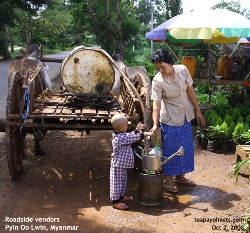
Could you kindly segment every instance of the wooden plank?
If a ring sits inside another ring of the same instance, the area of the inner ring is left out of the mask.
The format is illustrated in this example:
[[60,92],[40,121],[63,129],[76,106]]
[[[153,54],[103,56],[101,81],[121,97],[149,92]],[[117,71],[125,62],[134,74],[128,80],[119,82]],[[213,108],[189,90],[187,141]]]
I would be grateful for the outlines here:
[[84,115],[88,116],[86,115],[91,116],[95,116],[96,114],[96,110],[92,109],[82,109],[82,115]]
[[56,109],[56,107],[54,106],[47,106],[41,110],[40,113],[50,114],[54,114],[54,113]]
[[33,114],[40,114],[41,109],[40,108],[36,108],[33,112]]
[[24,124],[24,127],[32,127],[34,120],[32,119],[27,119]]
[[108,111],[98,110],[98,115],[103,116],[111,115],[110,114]]
[[236,163],[242,160],[249,159],[250,159],[250,155],[249,157],[250,151],[250,145],[238,145],[236,146],[235,159]]
[[77,115],[81,114],[81,109],[75,109],[75,114],[79,114]]
[[63,108],[59,107],[57,108],[56,109],[55,114],[61,114],[62,110],[62,109]]
[[67,108],[63,108],[62,110],[62,114],[68,114],[66,115],[71,114],[72,114],[72,110],[71,110]]

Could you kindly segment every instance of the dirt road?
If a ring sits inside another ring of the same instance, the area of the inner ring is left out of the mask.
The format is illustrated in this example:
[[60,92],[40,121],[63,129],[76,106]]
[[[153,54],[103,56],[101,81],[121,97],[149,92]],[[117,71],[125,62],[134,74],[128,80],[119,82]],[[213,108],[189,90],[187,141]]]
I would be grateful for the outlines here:
[[111,131],[93,131],[88,135],[84,135],[82,139],[79,132],[71,131],[50,131],[42,142],[42,146],[46,153],[40,157],[33,154],[33,137],[27,136],[27,155],[24,161],[24,173],[19,181],[15,182],[9,179],[4,146],[5,133],[0,133],[0,193],[0,214],[1,220],[0,231],[5,232],[62,232],[92,232],[96,233],[117,232],[123,233],[132,232],[156,232],[187,233],[198,232],[203,233],[216,232],[239,232],[240,225],[239,221],[250,203],[249,188],[249,182],[246,176],[240,176],[238,183],[233,179],[229,177],[229,173],[232,169],[234,162],[234,155],[217,154],[196,148],[195,163],[195,171],[186,176],[196,182],[197,186],[193,188],[182,185],[178,186],[180,190],[178,194],[165,193],[162,205],[154,207],[147,207],[137,204],[137,183],[136,174],[132,168],[129,172],[127,194],[133,196],[134,200],[129,203],[130,209],[126,211],[114,210],[109,203],[109,167],[111,148]]

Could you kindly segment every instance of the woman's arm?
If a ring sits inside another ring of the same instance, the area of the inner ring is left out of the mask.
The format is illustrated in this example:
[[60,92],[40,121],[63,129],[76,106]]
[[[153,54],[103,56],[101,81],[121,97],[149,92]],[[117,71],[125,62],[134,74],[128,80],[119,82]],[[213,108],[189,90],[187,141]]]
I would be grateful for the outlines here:
[[161,102],[162,101],[153,100],[153,111],[152,115],[153,121],[153,126],[151,130],[151,132],[155,133],[158,127],[160,114]]
[[197,99],[195,91],[192,85],[187,87],[187,92],[189,99],[194,107],[195,109],[196,116],[197,122],[203,124],[201,125],[205,125],[205,120],[202,115],[201,112]]

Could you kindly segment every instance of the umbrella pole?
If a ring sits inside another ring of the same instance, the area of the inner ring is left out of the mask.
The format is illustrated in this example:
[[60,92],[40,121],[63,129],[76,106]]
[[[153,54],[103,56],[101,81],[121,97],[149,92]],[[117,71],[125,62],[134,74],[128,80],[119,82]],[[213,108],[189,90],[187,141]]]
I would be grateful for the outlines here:
[[180,60],[173,51],[165,40],[163,40],[163,41],[171,52],[180,63]]
[[208,58],[208,75],[209,83],[208,81],[209,87],[209,96],[208,103],[209,107],[211,103],[211,89],[212,91],[211,84],[211,79],[210,75],[211,77],[210,67],[211,69],[210,64],[210,43],[209,41],[209,45]]

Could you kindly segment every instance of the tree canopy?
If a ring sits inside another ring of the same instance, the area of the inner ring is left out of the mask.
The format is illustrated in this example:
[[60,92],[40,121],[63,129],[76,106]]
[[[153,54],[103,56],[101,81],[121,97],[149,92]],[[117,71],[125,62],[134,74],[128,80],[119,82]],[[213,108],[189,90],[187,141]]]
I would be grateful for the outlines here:
[[[133,56],[144,53],[144,49],[150,50],[150,41],[145,38],[145,33],[151,30],[151,26],[155,27],[170,18],[183,12],[181,0],[84,0],[7,0],[3,3],[0,3],[0,13],[1,17],[0,26],[0,56],[8,57],[8,46],[13,44],[24,46],[30,43],[35,43],[42,44],[52,49],[56,47],[65,47],[82,45],[89,46],[100,46],[110,54],[117,53],[133,59]],[[223,0],[212,8],[222,8],[237,12],[244,15],[249,18],[249,10],[241,8],[240,2],[226,2]]]

